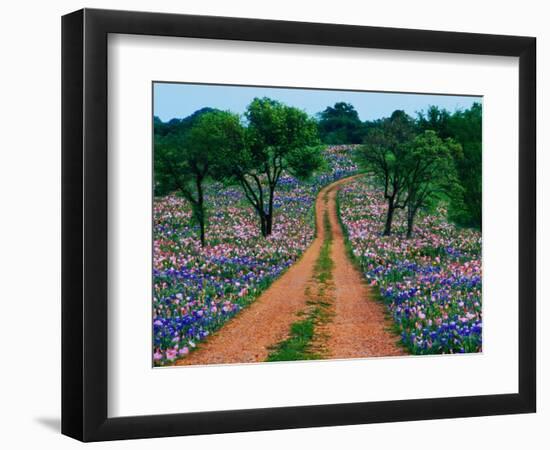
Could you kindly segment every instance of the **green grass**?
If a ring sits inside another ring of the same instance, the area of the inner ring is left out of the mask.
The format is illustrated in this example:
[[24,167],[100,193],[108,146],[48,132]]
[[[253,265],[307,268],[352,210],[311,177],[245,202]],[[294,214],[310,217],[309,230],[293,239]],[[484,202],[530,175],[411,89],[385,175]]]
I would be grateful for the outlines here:
[[308,317],[308,318],[298,322],[291,324],[290,337],[276,345],[272,352],[268,356],[267,361],[286,361],[303,360],[318,359],[319,357],[315,354],[308,352],[309,347],[314,335],[314,317]]
[[309,298],[307,309],[299,314],[303,319],[293,323],[290,328],[289,337],[273,347],[267,358],[267,362],[280,361],[290,361],[322,359],[323,355],[313,350],[312,345],[316,336],[315,330],[317,325],[327,323],[330,319],[329,309],[332,304],[324,298],[328,283],[332,277],[333,262],[330,255],[330,251],[332,240],[331,226],[327,211],[324,212],[323,223],[325,234],[319,257],[316,262],[314,270],[314,275],[318,283],[318,291],[316,297],[311,294],[310,290],[305,291]]
[[323,224],[325,232],[324,240],[320,252],[320,254],[315,266],[315,274],[318,282],[324,284],[331,279],[332,275],[333,262],[330,255],[330,250],[332,239],[331,227],[328,212],[325,211],[323,219]]

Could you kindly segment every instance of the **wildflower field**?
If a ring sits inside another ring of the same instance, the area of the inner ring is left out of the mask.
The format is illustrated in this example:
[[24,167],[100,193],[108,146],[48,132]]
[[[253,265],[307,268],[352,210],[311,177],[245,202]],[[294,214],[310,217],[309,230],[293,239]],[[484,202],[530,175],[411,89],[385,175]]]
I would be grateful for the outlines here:
[[[372,119],[363,121],[353,104],[339,101],[317,113],[311,109],[327,91],[302,90],[281,101],[284,89],[160,83],[154,85],[154,93],[170,103],[155,102],[154,124],[152,357],[153,366],[226,364],[317,359],[336,359],[481,352],[482,348],[481,189],[481,141],[482,105],[479,98],[463,98],[464,108],[450,112],[441,106],[448,98],[407,97],[406,106],[412,100],[420,102],[413,117],[404,109],[396,109],[389,115],[366,100],[370,92],[351,93]],[[244,103],[225,102],[237,92]],[[203,106],[208,97],[215,104]],[[180,103],[173,102],[172,94],[180,98]]]
[[339,193],[339,212],[353,257],[371,286],[377,288],[405,348],[412,354],[439,354],[480,352],[482,348],[482,305],[481,232],[468,229],[459,229],[446,220],[446,212],[442,207],[431,214],[421,214],[415,226],[413,238],[404,239],[406,225],[404,217],[398,216],[394,224],[395,232],[390,236],[382,236],[386,207],[382,191],[373,185],[365,176],[347,184]]
[[300,182],[288,174],[283,174],[274,204],[276,218],[272,234],[267,239],[261,236],[257,217],[242,191],[238,187],[212,183],[207,186],[205,194],[210,213],[208,219],[207,245],[202,247],[197,235],[190,205],[184,198],[173,195],[154,198],[154,235],[153,268],[154,288],[153,311],[153,359],[156,366],[168,365],[188,354],[204,339],[249,304],[289,267],[296,262],[313,240],[315,233],[314,207],[317,194],[322,187],[357,171],[357,166],[352,162],[350,146],[332,146],[322,152],[327,166],[308,181]]

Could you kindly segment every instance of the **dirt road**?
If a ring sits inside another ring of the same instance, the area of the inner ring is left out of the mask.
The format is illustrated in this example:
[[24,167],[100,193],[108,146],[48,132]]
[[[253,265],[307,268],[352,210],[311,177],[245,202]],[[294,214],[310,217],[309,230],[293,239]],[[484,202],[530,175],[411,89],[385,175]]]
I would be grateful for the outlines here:
[[316,212],[317,234],[312,244],[292,267],[277,280],[251,305],[204,342],[188,356],[176,362],[177,365],[195,365],[260,362],[266,360],[270,348],[288,337],[290,327],[297,319],[298,313],[306,308],[307,292],[315,288],[313,272],[324,238],[323,217],[327,209],[330,220],[332,237],[331,257],[333,261],[333,316],[330,323],[323,327],[323,334],[327,336],[325,345],[327,358],[351,358],[399,355],[404,353],[396,344],[397,337],[387,330],[389,324],[384,315],[383,305],[373,299],[370,289],[349,259],[346,250],[343,232],[338,219],[335,199],[339,188],[354,178],[345,178],[323,188],[316,199]]

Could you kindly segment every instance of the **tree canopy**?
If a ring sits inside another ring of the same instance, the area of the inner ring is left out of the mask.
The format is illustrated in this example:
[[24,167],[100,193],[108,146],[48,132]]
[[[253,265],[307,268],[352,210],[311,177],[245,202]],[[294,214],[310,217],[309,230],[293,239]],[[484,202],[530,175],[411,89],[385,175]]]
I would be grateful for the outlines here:
[[235,182],[243,189],[246,197],[258,215],[261,231],[264,236],[269,236],[272,230],[274,211],[274,197],[281,175],[285,171],[301,179],[308,177],[323,164],[320,152],[316,124],[306,113],[296,108],[287,106],[277,101],[267,98],[256,98],[249,105],[245,114],[247,123],[246,134],[246,144],[237,150],[227,154],[222,158],[223,162],[219,169],[218,177]]
[[204,199],[204,189],[203,185],[206,179],[216,172],[221,164],[220,158],[237,151],[244,145],[244,131],[238,116],[228,112],[210,110],[194,117],[192,126],[188,127],[177,126],[174,131],[163,136],[158,134],[155,138],[155,195],[163,195],[175,191],[184,197],[191,205],[193,213],[193,218],[199,226],[201,244],[205,244],[206,209]]
[[[388,118],[380,121],[368,130],[363,145],[357,151],[358,162],[381,183],[387,205],[386,220],[383,235],[391,235],[394,215],[397,209],[407,209],[407,237],[412,237],[414,221],[419,210],[429,208],[442,199],[452,200],[464,196],[457,174],[456,162],[463,159],[462,146],[450,137],[443,139],[433,130],[425,129],[403,111],[397,110]],[[432,114],[440,111],[430,110]],[[447,113],[443,112],[439,117]]]
[[169,134],[179,133],[184,134],[190,129],[202,115],[211,112],[219,112],[220,110],[208,107],[204,107],[194,112],[190,115],[182,119],[174,118],[165,123],[158,117],[154,115],[154,132],[155,136],[165,136]]
[[384,230],[386,236],[391,234],[392,226],[395,210],[406,206],[407,194],[407,182],[409,159],[407,155],[411,142],[415,135],[416,130],[414,120],[403,111],[397,110],[388,118],[381,121],[378,126],[369,129],[364,141],[364,145],[357,150],[357,156],[360,163],[381,183],[388,208]]
[[454,161],[462,152],[461,146],[449,138],[443,140],[431,129],[415,136],[404,159],[404,165],[406,169],[405,188],[406,192],[407,220],[407,237],[412,237],[414,220],[419,209],[434,207],[438,201],[444,198],[451,198],[459,189]]
[[338,102],[333,107],[328,106],[323,112],[319,113],[319,119],[318,124],[320,139],[327,144],[356,144],[361,143],[364,136],[365,126],[361,121],[356,110],[351,104],[343,102]]
[[480,103],[474,103],[471,108],[450,113],[435,106],[429,108],[426,114],[419,114],[418,123],[421,130],[434,130],[442,139],[451,138],[462,146],[462,152],[454,156],[458,179],[461,187],[461,193],[451,199],[449,211],[451,220],[461,225],[481,229],[482,221],[482,116],[482,107]]
[[469,109],[452,113],[434,106],[414,119],[401,110],[394,111],[390,117],[362,123],[352,104],[340,102],[328,107],[314,119],[301,110],[268,98],[254,98],[242,116],[205,107],[184,118],[164,122],[154,116],[155,196],[176,192],[190,203],[203,246],[206,238],[207,207],[204,194],[204,184],[208,179],[237,184],[242,189],[244,196],[257,214],[262,235],[266,237],[272,233],[274,220],[274,201],[282,174],[287,173],[303,180],[322,167],[324,161],[319,146],[321,142],[336,144],[363,143],[355,150],[358,161],[380,183],[387,206],[387,214],[383,234],[391,235],[395,210],[406,209],[408,237],[412,235],[414,222],[419,210],[428,209],[442,200],[447,201],[450,219],[463,226],[481,227],[481,105],[476,103]]

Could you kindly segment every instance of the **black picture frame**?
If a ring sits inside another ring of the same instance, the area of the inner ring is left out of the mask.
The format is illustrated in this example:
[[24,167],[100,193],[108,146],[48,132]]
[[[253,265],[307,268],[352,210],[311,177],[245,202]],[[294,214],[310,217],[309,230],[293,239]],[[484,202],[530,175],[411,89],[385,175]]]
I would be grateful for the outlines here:
[[[83,441],[92,441],[356,424],[535,412],[536,404],[536,86],[536,38],[529,37],[446,32],[234,18],[84,9],[62,17],[62,433]],[[107,289],[107,192],[107,38],[110,33],[201,38],[453,53],[512,56],[519,57],[519,292],[519,393],[508,394],[306,406],[108,418],[107,413],[108,388]]]

